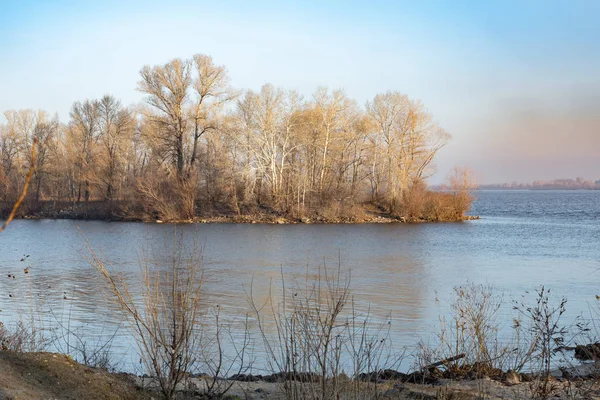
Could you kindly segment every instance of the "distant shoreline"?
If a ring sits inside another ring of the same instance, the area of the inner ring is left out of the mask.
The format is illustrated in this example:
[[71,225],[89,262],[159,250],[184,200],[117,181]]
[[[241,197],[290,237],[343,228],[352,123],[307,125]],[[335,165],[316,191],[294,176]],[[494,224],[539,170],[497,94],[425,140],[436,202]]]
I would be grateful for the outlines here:
[[300,224],[309,225],[340,225],[345,224],[350,225],[373,224],[411,224],[430,223],[461,222],[482,219],[478,216],[466,215],[460,218],[444,220],[411,219],[402,217],[377,216],[359,219],[351,218],[338,218],[334,219],[314,218],[299,218],[279,217],[272,215],[253,216],[251,215],[227,216],[199,217],[193,219],[171,220],[151,219],[138,217],[122,217],[111,215],[100,217],[93,217],[77,214],[72,215],[58,214],[56,215],[25,215],[17,217],[16,219],[27,220],[69,220],[92,221],[117,222],[131,222],[165,224],[253,224],[276,225],[296,225]]
[[490,190],[501,191],[505,190],[505,191],[509,190],[530,191],[549,191],[553,190],[576,191],[595,191],[600,190],[600,187],[588,188],[582,188],[576,187],[578,188],[564,187],[507,187],[492,185],[482,185],[474,191]]
[[[557,179],[546,181],[535,181],[526,183],[518,182],[491,183],[485,184],[479,184],[475,190],[571,190],[600,190],[600,180],[594,181],[581,178],[577,178],[575,179]],[[446,184],[440,184],[438,185],[433,185],[431,188],[435,190],[450,190],[450,187]]]

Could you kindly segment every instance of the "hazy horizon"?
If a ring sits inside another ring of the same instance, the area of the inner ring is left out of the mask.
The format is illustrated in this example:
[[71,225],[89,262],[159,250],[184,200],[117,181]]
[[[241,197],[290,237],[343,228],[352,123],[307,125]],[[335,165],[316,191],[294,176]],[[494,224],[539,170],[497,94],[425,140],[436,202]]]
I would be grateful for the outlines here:
[[144,96],[135,90],[141,66],[158,64],[199,53],[211,55],[217,64],[226,65],[234,88],[257,90],[265,83],[297,90],[308,99],[319,85],[343,89],[361,105],[381,91],[398,90],[422,102],[453,138],[437,159],[438,172],[431,183],[440,183],[455,164],[473,167],[481,183],[520,182],[581,177],[592,180],[600,179],[600,48],[599,3],[592,1],[506,1],[376,1],[367,3],[350,1],[309,2],[275,2],[131,1],[124,5],[119,2],[34,1],[0,2],[0,50],[4,61],[0,65],[0,113],[10,109],[44,109],[66,121],[72,102],[112,94],[126,104],[139,103]]

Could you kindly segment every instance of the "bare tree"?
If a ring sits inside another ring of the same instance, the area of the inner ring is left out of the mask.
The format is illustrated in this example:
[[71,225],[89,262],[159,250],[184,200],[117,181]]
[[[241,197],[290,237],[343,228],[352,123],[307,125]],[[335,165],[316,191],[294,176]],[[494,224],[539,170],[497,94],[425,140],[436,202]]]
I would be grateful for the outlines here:
[[[4,113],[8,123],[8,131],[9,133],[3,143],[7,145],[6,152],[8,168],[7,169],[9,173],[12,168],[12,162],[15,156],[20,156],[22,163],[27,164],[27,167],[31,166],[33,161],[32,152],[33,141],[37,141],[37,153],[35,169],[33,180],[35,187],[34,191],[36,200],[40,199],[43,180],[47,172],[45,168],[48,159],[48,155],[52,148],[54,143],[54,139],[59,124],[57,116],[51,119],[45,111],[40,110],[36,111],[32,110],[11,110]],[[12,144],[12,154],[10,144]]]
[[367,109],[370,115],[374,120],[378,130],[377,137],[375,141],[383,155],[384,167],[387,180],[387,201],[390,212],[394,212],[397,208],[400,195],[397,180],[399,173],[400,161],[400,157],[399,153],[404,146],[406,138],[405,133],[402,127],[407,117],[409,101],[407,96],[398,92],[386,92],[388,93],[376,95],[372,102],[367,103]]
[[188,60],[174,59],[162,66],[144,66],[140,72],[142,79],[138,84],[138,90],[148,95],[146,101],[152,108],[153,113],[150,113],[146,116],[158,125],[158,135],[177,168],[178,175],[182,176],[184,165],[184,140],[188,131],[188,120],[185,114],[185,108],[188,98],[188,92],[193,82],[191,71],[191,64]]
[[84,199],[86,203],[90,200],[91,192],[91,183],[95,178],[94,164],[96,152],[96,145],[99,139],[101,133],[100,128],[100,111],[98,101],[92,100],[86,100],[83,102],[75,102],[72,107],[70,115],[71,119],[68,132],[70,140],[73,146],[77,178],[77,202],[81,202],[81,196],[82,184],[84,189]]
[[125,174],[125,163],[124,159],[128,144],[130,144],[133,136],[134,122],[131,112],[123,107],[120,102],[111,96],[106,95],[99,100],[98,105],[100,116],[100,131],[103,157],[102,162],[102,169],[100,179],[103,183],[105,187],[105,198],[110,201],[114,199],[116,194]]
[[25,178],[23,189],[18,198],[13,205],[10,213],[0,228],[0,233],[4,231],[12,221],[14,218],[18,209],[22,203],[26,196],[28,191],[29,185],[35,169],[36,153],[36,143],[35,139],[32,148],[31,159],[33,160]]
[[[0,125],[0,161],[3,171],[3,184],[4,188],[3,193],[3,200],[4,200],[18,189],[16,187],[16,181],[19,174],[19,162],[18,158],[21,145],[20,144],[21,139],[14,124],[10,122],[11,120],[11,112],[6,112],[5,116],[8,122],[6,125]],[[10,198],[9,201],[14,201],[15,199]]]
[[423,179],[427,174],[437,153],[447,142],[450,137],[433,119],[420,102],[413,101],[403,94],[398,92],[387,92],[383,94],[378,94],[372,101],[367,103],[367,110],[377,128],[376,136],[373,140],[374,145],[378,148],[385,166],[383,171],[385,175],[387,195],[387,204],[390,212],[395,213],[406,191],[412,183]]
[[330,94],[326,88],[322,87],[316,90],[314,97],[316,112],[319,118],[318,123],[322,138],[322,157],[319,181],[319,190],[322,194],[324,186],[326,173],[329,169],[328,159],[331,142],[335,139],[334,135],[339,134],[343,129],[342,125],[355,105],[353,101],[347,98],[345,94],[342,90],[337,90]]
[[175,59],[162,66],[145,66],[140,72],[142,79],[138,85],[138,90],[148,95],[146,99],[151,108],[145,115],[157,125],[157,136],[165,150],[176,166],[179,178],[183,176],[184,167],[195,165],[198,154],[198,142],[201,136],[207,132],[216,129],[218,113],[224,103],[230,99],[229,80],[225,68],[214,64],[211,57],[205,55],[197,54],[190,60]]
[[233,99],[235,95],[229,86],[229,78],[226,70],[224,66],[216,66],[210,56],[199,54],[193,56],[193,65],[196,70],[196,76],[193,84],[194,96],[195,98],[190,108],[190,113],[193,124],[193,141],[189,164],[192,168],[197,160],[198,142],[201,136],[218,128],[218,123],[219,113],[225,103]]
[[143,66],[137,88],[146,95],[144,104],[127,108],[112,96],[74,103],[66,126],[42,112],[27,110],[6,112],[6,124],[0,124],[0,195],[4,200],[20,190],[25,169],[29,166],[32,140],[37,138],[39,150],[33,182],[36,200],[71,200],[73,212],[81,212],[74,204],[86,201],[85,215],[89,215],[90,200],[109,203],[111,212],[117,200],[123,215],[158,219],[189,220],[215,212],[240,215],[269,212],[273,215],[300,219],[361,220],[374,208],[398,219],[444,219],[449,215],[448,198],[440,195],[435,200],[427,189],[426,181],[435,171],[435,157],[451,138],[421,103],[396,90],[378,94],[362,108],[342,91],[319,87],[307,102],[298,93],[266,84],[258,91],[247,90],[241,96],[231,88],[226,68],[213,62],[210,56],[197,54],[187,59],[176,58],[162,65]]
[[407,122],[407,127],[408,135],[406,143],[402,156],[404,160],[403,167],[406,172],[402,176],[406,178],[402,183],[404,191],[412,181],[421,180],[428,177],[431,173],[430,169],[433,161],[438,151],[446,145],[451,136],[434,121],[432,115],[428,113],[420,102],[415,101],[411,101]]
[[259,93],[248,91],[242,100],[238,102],[238,112],[246,139],[245,142],[251,167],[254,171],[254,177],[258,183],[258,198],[260,202],[263,185],[269,188],[270,199],[276,204],[281,200],[280,196],[285,185],[284,181],[284,172],[287,166],[288,158],[295,146],[293,141],[294,129],[296,124],[295,113],[301,106],[301,98],[295,91],[286,92],[271,85],[264,85]]

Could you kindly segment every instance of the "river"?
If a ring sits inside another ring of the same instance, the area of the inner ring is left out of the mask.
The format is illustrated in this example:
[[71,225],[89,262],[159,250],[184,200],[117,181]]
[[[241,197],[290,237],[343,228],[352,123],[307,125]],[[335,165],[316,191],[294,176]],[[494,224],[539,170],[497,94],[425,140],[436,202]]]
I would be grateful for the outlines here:
[[270,282],[277,282],[282,273],[291,280],[313,273],[322,265],[350,274],[352,294],[362,309],[369,308],[374,319],[382,321],[391,318],[390,335],[397,346],[414,346],[419,337],[427,336],[438,323],[438,315],[447,311],[453,287],[468,282],[491,284],[505,299],[502,311],[509,318],[512,300],[545,284],[554,294],[568,298],[567,308],[571,318],[579,314],[589,315],[595,305],[600,275],[600,191],[479,191],[471,214],[481,216],[480,220],[452,223],[334,225],[203,224],[181,225],[59,220],[15,220],[0,237],[0,320],[8,325],[19,319],[34,319],[47,331],[71,331],[100,340],[116,332],[111,351],[122,361],[122,369],[132,369],[135,351],[118,314],[108,311],[97,272],[90,266],[85,240],[116,270],[128,277],[133,292],[139,291],[141,279],[139,262],[142,252],[158,258],[171,251],[176,231],[184,235],[184,248],[197,240],[203,249],[204,284],[203,288],[204,306],[208,309],[217,305],[226,318],[238,318],[249,310],[248,297],[252,281],[254,294],[260,301],[267,297]]

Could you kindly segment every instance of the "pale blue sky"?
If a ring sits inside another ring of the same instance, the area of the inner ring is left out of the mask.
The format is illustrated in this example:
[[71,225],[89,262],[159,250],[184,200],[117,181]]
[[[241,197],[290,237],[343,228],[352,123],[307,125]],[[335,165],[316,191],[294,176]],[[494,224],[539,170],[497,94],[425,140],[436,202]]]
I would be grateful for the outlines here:
[[256,89],[266,82],[298,90],[308,98],[318,85],[341,88],[362,104],[379,92],[396,89],[422,101],[454,138],[439,156],[436,182],[442,179],[454,164],[471,165],[483,182],[522,181],[572,176],[600,179],[600,1],[521,0],[513,1],[220,1],[0,1],[0,109],[42,108],[66,120],[72,102],[111,93],[127,104],[139,102],[142,96],[134,90],[142,65],[163,63],[175,57],[187,58],[196,53],[206,53],[228,68],[234,87]]

